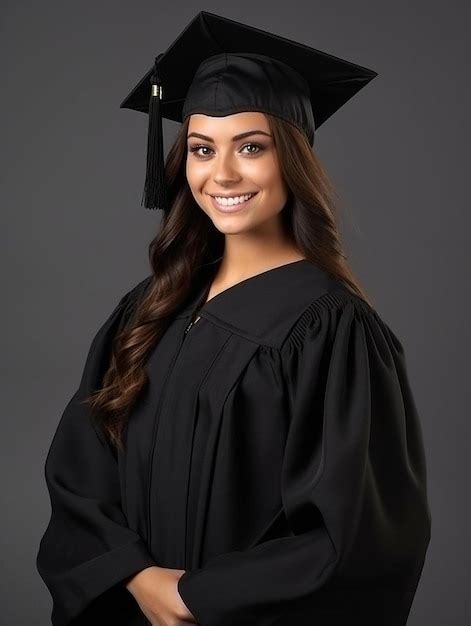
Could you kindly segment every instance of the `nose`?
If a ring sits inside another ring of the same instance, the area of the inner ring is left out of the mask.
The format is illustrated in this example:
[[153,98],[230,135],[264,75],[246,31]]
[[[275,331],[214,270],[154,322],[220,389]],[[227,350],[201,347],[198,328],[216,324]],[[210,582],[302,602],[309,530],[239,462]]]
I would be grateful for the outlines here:
[[214,165],[213,178],[215,183],[222,186],[230,186],[232,185],[241,179],[233,160],[230,154],[225,156],[223,155],[213,160]]

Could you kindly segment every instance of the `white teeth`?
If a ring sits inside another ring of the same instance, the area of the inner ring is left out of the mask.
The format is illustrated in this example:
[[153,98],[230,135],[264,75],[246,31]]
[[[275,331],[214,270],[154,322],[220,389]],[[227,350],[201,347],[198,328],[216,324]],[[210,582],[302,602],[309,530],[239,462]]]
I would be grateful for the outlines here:
[[215,197],[216,201],[223,206],[230,206],[242,203],[250,198],[256,194],[246,194],[246,195],[235,197],[228,197],[230,198],[222,197]]

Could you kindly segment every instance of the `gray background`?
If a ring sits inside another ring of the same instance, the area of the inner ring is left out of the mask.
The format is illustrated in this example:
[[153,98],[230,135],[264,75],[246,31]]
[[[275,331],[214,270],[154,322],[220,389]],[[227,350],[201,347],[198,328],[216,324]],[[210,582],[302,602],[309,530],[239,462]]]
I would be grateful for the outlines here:
[[[127,289],[148,274],[147,247],[158,225],[159,213],[139,207],[144,177],[147,115],[118,108],[122,99],[199,10],[207,10],[270,31],[375,69],[380,75],[321,127],[315,147],[336,185],[340,197],[341,225],[353,268],[375,302],[376,308],[400,337],[406,349],[410,379],[422,419],[428,464],[429,494],[433,517],[432,540],[409,621],[410,625],[466,626],[471,620],[468,586],[471,568],[469,542],[469,408],[471,404],[469,354],[469,209],[464,187],[469,184],[470,144],[467,115],[470,108],[469,6],[464,2],[330,0],[298,3],[248,2],[199,3],[134,1],[55,2],[2,2],[0,31],[2,75],[1,115],[2,263],[6,296],[3,302],[2,362],[3,412],[0,455],[2,528],[1,623],[10,626],[45,626],[50,623],[51,599],[35,569],[36,552],[51,511],[42,472],[45,456],[62,411],[78,383],[92,336]],[[179,125],[165,122],[167,149]]]

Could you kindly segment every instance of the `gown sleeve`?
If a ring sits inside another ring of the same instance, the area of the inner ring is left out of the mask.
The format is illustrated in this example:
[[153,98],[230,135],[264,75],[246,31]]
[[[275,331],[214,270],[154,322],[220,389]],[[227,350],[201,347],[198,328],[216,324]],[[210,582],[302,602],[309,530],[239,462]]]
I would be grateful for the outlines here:
[[183,601],[201,626],[273,626],[302,625],[331,626],[357,622],[365,626],[404,626],[421,573],[430,537],[431,519],[427,498],[425,462],[421,426],[408,381],[403,345],[371,306],[355,296],[341,292],[324,294],[304,311],[281,348],[281,360],[290,407],[290,419],[280,479],[280,492],[291,535],[267,540],[247,549],[220,554],[196,569],[184,572],[177,585]]
[[[111,597],[119,602],[114,586],[125,578],[155,563],[148,553],[141,537],[128,527],[120,502],[119,474],[116,458],[102,432],[92,425],[87,405],[80,402],[99,386],[108,365],[112,339],[125,322],[133,305],[136,292],[143,285],[144,281],[123,297],[93,338],[78,388],[66,406],[55,432],[45,463],[45,477],[51,501],[51,518],[40,542],[36,560],[36,566],[53,599],[52,624],[56,626],[108,623],[107,607],[112,604]],[[122,596],[132,597],[125,588]]]

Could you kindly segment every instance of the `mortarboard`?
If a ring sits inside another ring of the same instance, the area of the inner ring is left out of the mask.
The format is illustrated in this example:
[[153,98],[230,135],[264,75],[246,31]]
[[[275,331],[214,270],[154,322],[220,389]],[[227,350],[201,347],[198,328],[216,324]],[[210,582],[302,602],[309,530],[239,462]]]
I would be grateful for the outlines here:
[[168,48],[156,57],[152,67],[123,101],[120,107],[149,113],[146,176],[143,201],[146,208],[168,209],[164,173],[162,117],[182,123],[186,116],[197,113],[213,116],[224,116],[244,111],[259,111],[279,116],[303,131],[312,147],[315,130],[363,87],[378,75],[375,71],[283,37],[201,10]]

